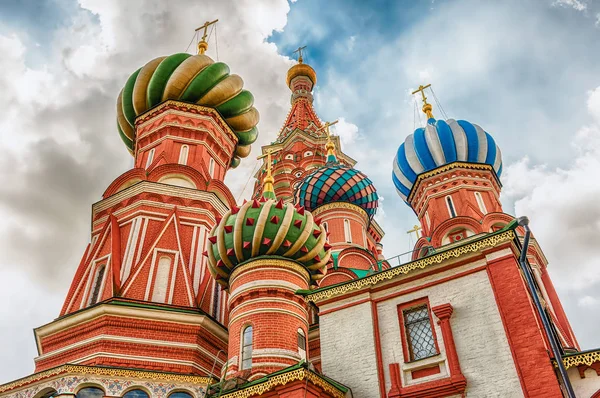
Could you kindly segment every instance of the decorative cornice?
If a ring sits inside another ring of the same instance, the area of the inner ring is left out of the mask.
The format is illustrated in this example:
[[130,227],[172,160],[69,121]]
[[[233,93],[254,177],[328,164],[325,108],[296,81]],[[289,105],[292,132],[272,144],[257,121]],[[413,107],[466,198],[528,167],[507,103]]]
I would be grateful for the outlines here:
[[154,372],[138,370],[118,368],[98,367],[75,365],[68,364],[41,372],[32,375],[0,386],[0,393],[42,380],[54,376],[64,374],[75,374],[105,376],[118,377],[122,377],[151,380],[154,381],[190,383],[204,385],[214,382],[212,378],[201,376],[167,373]]
[[348,202],[332,202],[320,206],[311,211],[315,217],[322,213],[332,209],[344,209],[351,210],[360,214],[364,220],[367,225],[369,221],[368,215],[364,209],[358,206]]
[[600,362],[600,348],[592,351],[588,351],[564,357],[562,359],[564,365],[567,369],[574,366],[585,365],[590,366],[596,362]]
[[261,382],[243,389],[221,395],[222,398],[245,398],[260,395],[273,389],[278,386],[285,385],[294,381],[305,380],[309,381],[335,397],[343,398],[345,394],[333,385],[307,369],[300,368],[295,370],[277,375],[269,378],[263,382]]
[[494,171],[492,166],[487,164],[473,163],[458,162],[454,162],[437,168],[428,172],[423,173],[418,176],[411,190],[407,199],[407,203],[411,203],[420,182],[430,177],[443,173],[452,169],[458,168],[462,168],[478,170],[486,170],[493,171],[499,185],[501,185]]
[[308,271],[305,267],[294,261],[290,260],[286,260],[278,258],[260,258],[258,259],[254,259],[242,264],[238,265],[232,272],[230,276],[230,280],[233,281],[238,275],[240,273],[247,270],[260,267],[278,267],[290,269],[302,275],[307,281],[307,283],[310,283],[310,276]]
[[401,266],[392,268],[342,285],[337,285],[309,294],[304,298],[308,301],[317,302],[354,291],[369,287],[379,282],[389,280],[399,275],[406,274],[414,270],[421,269],[441,263],[446,260],[459,257],[466,254],[478,252],[486,248],[494,247],[505,242],[512,241],[515,237],[513,230],[509,230],[459,247],[454,248],[417,260],[413,261]]

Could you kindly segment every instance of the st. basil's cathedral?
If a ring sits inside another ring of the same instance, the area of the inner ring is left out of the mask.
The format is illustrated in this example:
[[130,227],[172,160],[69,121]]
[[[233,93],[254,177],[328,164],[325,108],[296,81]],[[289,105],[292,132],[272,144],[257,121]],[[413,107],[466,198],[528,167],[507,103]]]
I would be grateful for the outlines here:
[[77,397],[171,398],[322,397],[390,398],[445,397],[600,397],[600,349],[581,351],[547,270],[548,262],[524,218],[517,219],[504,212],[500,201],[502,158],[493,136],[476,124],[463,120],[436,119],[423,86],[418,87],[427,121],[400,143],[395,158],[390,160],[391,178],[400,198],[415,212],[420,224],[414,228],[419,236],[408,262],[386,261],[381,241],[385,233],[375,220],[379,197],[372,181],[355,167],[356,160],[342,151],[340,138],[331,134],[332,122],[320,121],[312,101],[318,73],[301,58],[286,74],[292,105],[274,142],[262,148],[262,163],[251,198],[239,204],[224,181],[226,174],[248,156],[258,134],[259,113],[241,77],[205,54],[208,44],[202,38],[196,55],[180,53],[153,59],[129,76],[117,100],[117,132],[134,158],[134,167],[113,180],[91,211],[91,237],[56,320],[33,330],[38,352],[34,374],[0,386],[0,396],[22,398]]

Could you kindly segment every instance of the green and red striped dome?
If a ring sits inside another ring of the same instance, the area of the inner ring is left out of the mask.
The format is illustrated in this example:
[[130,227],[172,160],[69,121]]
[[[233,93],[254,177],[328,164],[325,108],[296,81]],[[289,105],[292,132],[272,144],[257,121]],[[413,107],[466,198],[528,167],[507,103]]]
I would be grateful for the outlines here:
[[170,56],[153,59],[129,77],[117,100],[117,122],[119,134],[130,152],[133,153],[135,146],[135,133],[134,122],[139,115],[169,99],[191,103],[214,108],[219,112],[239,140],[236,155],[232,161],[233,167],[239,162],[239,158],[249,155],[249,146],[257,139],[258,131],[256,126],[259,120],[259,113],[253,106],[254,99],[252,94],[243,88],[243,81],[240,76],[231,73],[226,63],[216,62],[206,55],[192,55],[185,53],[179,53]]
[[263,256],[279,256],[294,260],[304,266],[311,276],[313,283],[324,277],[331,254],[331,247],[327,242],[327,233],[322,225],[314,219],[311,213],[289,203],[286,204],[273,198],[249,201],[239,208],[234,207],[221,219],[210,233],[207,253],[210,274],[224,287],[228,286],[230,274],[238,265],[251,259]]

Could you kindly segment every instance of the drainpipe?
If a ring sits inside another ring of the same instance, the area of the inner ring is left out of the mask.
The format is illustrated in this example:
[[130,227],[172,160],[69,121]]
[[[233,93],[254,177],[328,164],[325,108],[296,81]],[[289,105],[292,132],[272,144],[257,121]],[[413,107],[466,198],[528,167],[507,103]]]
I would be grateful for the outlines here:
[[543,325],[549,343],[559,370],[560,378],[567,394],[567,398],[576,398],[573,388],[567,374],[567,371],[562,360],[562,356],[558,341],[552,330],[550,321],[542,306],[541,302],[536,290],[534,281],[530,267],[527,260],[527,253],[531,232],[528,225],[530,220],[526,217],[519,217],[518,224],[524,228],[525,234],[519,260],[520,266],[524,276],[532,298],[539,316]]

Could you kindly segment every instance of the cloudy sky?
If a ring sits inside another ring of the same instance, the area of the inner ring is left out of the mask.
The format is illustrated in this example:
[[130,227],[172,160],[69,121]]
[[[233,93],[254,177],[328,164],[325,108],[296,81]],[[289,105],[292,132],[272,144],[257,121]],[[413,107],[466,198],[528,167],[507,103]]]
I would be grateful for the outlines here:
[[[259,145],[273,141],[289,109],[289,92],[284,81],[294,47],[308,45],[305,60],[315,68],[319,76],[315,105],[322,120],[342,119],[336,132],[342,137],[344,151],[359,161],[357,167],[372,178],[383,200],[377,217],[387,234],[383,245],[387,258],[408,251],[410,246],[406,232],[417,221],[411,210],[396,196],[390,178],[391,162],[398,144],[420,123],[410,91],[422,83],[431,83],[446,115],[478,123],[494,136],[504,156],[503,201],[506,213],[530,216],[532,228],[550,262],[550,272],[583,349],[600,346],[600,249],[600,4],[591,0],[505,0],[501,2],[460,0],[384,1],[336,1],[298,0],[232,1],[0,0],[0,264],[0,299],[0,383],[31,373],[36,352],[32,330],[56,317],[89,237],[90,208],[112,180],[133,165],[131,159],[118,137],[115,126],[115,100],[129,74],[153,57],[185,51],[196,27],[208,20],[220,18],[208,55],[228,63],[254,94],[261,116]],[[237,198],[251,194],[242,191],[256,161],[247,160],[226,179]],[[442,116],[436,104],[434,114]]]

